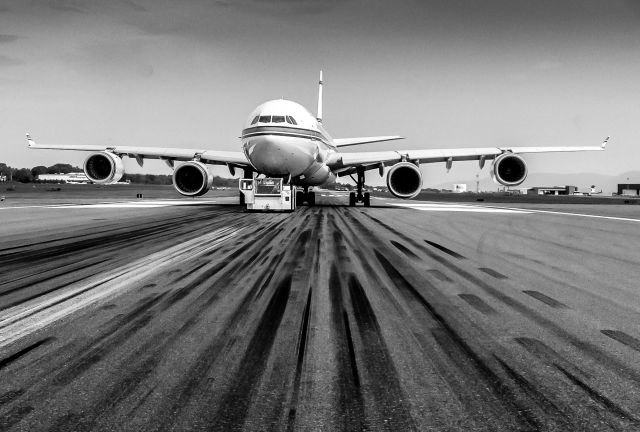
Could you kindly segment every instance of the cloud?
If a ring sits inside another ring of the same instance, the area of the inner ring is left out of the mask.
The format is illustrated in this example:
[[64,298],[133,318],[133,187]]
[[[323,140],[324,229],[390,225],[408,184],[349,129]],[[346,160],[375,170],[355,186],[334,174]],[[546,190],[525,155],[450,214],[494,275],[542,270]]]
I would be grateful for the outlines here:
[[20,36],[14,35],[4,34],[0,34],[0,43],[8,43],[13,42],[18,39],[20,39]]
[[539,62],[534,65],[534,69],[542,71],[550,71],[559,69],[563,67],[563,63],[562,62],[552,61],[542,61],[540,62]]
[[146,12],[149,10],[148,9],[141,5],[131,0],[120,0],[121,3],[136,11],[141,12]]
[[20,65],[24,63],[21,59],[13,57],[2,55],[0,55],[0,67],[15,66]]
[[86,4],[82,4],[80,1],[72,0],[49,0],[47,4],[49,8],[56,11],[65,12],[84,13],[88,12],[88,8]]
[[234,7],[245,12],[252,12],[260,15],[264,14],[273,15],[309,15],[326,13],[339,6],[347,2],[349,0],[238,0],[234,1],[226,0],[220,0],[216,1],[217,6]]

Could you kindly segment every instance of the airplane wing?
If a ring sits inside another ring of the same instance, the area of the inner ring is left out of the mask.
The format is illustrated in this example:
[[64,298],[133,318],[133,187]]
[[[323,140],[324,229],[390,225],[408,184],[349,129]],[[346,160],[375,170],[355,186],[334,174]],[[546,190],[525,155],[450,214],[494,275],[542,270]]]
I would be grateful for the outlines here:
[[498,147],[476,148],[438,149],[406,150],[371,152],[335,153],[328,164],[334,172],[344,175],[355,172],[358,167],[369,169],[379,168],[381,164],[385,166],[392,165],[403,160],[424,163],[446,162],[450,164],[454,161],[461,161],[478,160],[483,164],[485,160],[491,160],[504,153],[522,154],[531,153],[564,152],[595,151],[600,151],[604,150],[609,139],[608,136],[600,146],[573,146],[551,147]]
[[243,152],[205,150],[207,149],[192,149],[134,146],[108,146],[86,145],[61,145],[37,144],[28,133],[27,138],[28,148],[39,149],[90,151],[96,152],[103,151],[107,151],[122,156],[128,156],[137,160],[141,166],[143,159],[159,159],[164,160],[170,163],[174,161],[188,161],[196,159],[208,164],[229,165],[241,167],[249,167],[250,165]]
[[337,147],[342,147],[358,145],[393,140],[404,139],[404,137],[398,136],[376,136],[374,137],[368,137],[346,138],[341,138],[333,139],[333,144]]

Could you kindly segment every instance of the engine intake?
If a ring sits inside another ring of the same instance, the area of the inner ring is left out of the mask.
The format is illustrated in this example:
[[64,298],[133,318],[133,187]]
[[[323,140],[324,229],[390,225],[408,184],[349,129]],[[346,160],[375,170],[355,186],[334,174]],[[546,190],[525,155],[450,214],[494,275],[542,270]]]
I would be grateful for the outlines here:
[[494,161],[491,168],[491,176],[494,181],[505,186],[516,186],[522,183],[526,178],[528,172],[526,163],[523,158],[518,155],[506,153],[497,157]]
[[187,162],[176,168],[173,174],[173,184],[175,189],[181,194],[187,196],[200,196],[204,194],[212,187],[213,177],[208,170],[207,166],[200,162],[191,161],[193,162]]
[[395,197],[407,199],[417,196],[421,190],[422,184],[422,178],[420,170],[415,164],[408,162],[399,162],[390,168],[387,175],[387,188]]
[[122,159],[118,156],[112,153],[106,152],[100,152],[89,155],[84,163],[84,171],[88,179],[94,183],[99,184],[112,184],[118,182],[124,174],[124,165]]

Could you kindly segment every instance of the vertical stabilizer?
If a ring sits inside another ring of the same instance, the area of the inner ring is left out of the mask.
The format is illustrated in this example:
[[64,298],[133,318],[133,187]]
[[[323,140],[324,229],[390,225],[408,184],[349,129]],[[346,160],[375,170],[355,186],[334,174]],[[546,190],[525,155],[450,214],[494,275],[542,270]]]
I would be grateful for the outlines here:
[[323,73],[321,69],[320,73],[319,86],[318,98],[317,117],[318,122],[322,123],[322,116],[323,118],[322,110],[323,88]]

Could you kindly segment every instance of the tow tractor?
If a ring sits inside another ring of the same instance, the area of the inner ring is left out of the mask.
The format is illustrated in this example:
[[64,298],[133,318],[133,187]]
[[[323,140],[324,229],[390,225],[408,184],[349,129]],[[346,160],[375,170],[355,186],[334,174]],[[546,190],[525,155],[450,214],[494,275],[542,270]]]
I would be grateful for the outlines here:
[[296,195],[295,187],[288,185],[283,185],[283,178],[256,178],[254,179],[239,179],[239,188],[244,197],[244,201],[248,211],[270,211],[291,212],[295,210],[296,206]]

